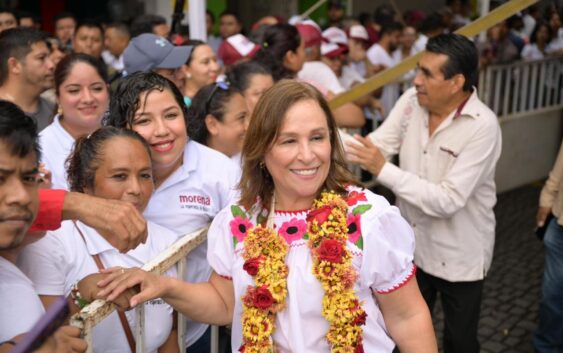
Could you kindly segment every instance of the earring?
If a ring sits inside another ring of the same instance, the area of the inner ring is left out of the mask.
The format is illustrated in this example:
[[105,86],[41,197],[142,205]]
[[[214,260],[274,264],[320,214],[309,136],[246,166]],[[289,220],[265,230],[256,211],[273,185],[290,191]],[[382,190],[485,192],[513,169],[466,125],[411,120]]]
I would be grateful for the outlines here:
[[261,169],[265,169],[265,164],[263,161],[259,163],[259,166]]
[[186,76],[187,79],[191,79],[192,76],[191,73],[187,73]]
[[57,109],[57,113],[60,117],[61,116],[63,115],[63,110],[61,106],[59,105]]

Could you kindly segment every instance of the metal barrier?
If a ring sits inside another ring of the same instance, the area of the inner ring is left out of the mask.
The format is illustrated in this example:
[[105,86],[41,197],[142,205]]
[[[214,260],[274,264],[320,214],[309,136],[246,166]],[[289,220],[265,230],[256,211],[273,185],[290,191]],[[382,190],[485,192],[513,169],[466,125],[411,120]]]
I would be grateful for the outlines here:
[[520,61],[508,64],[488,66],[480,72],[478,93],[481,100],[495,112],[499,118],[548,109],[560,109],[563,102],[563,55],[534,61]]
[[[169,248],[144,265],[142,269],[159,275],[175,265],[177,266],[178,278],[184,278],[186,267],[186,255],[207,239],[207,228],[206,227],[186,235],[180,239]],[[70,324],[82,330],[83,335],[88,345],[87,353],[93,352],[93,346],[92,331],[95,326],[108,316],[115,310],[115,306],[111,303],[101,300],[96,300],[71,317]],[[134,333],[136,342],[136,352],[140,353],[144,352],[144,338],[145,334],[144,315],[144,305],[139,305],[133,310],[136,310],[136,324]],[[181,352],[185,352],[185,320],[182,314],[178,314],[178,342]],[[212,343],[211,352],[214,353],[218,352],[218,327],[212,326]]]

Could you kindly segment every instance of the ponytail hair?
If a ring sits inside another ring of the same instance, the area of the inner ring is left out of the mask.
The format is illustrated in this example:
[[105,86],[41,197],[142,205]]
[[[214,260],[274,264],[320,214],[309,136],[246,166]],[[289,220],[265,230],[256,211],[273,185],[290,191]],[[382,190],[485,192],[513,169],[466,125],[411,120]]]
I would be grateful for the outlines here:
[[68,182],[70,187],[70,191],[72,191],[84,193],[86,188],[93,188],[94,186],[96,172],[100,165],[103,159],[102,150],[106,142],[115,137],[126,137],[140,142],[150,156],[150,148],[148,144],[139,134],[132,130],[107,126],[109,127],[103,127],[88,135],[80,137],[75,143],[73,150],[65,162]]

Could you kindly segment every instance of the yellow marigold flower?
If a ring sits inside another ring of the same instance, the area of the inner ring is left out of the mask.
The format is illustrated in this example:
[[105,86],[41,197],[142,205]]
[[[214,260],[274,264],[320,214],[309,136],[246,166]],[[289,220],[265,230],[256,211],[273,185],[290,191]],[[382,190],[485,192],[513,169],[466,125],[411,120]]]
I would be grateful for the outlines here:
[[242,320],[243,326],[243,336],[245,339],[245,341],[254,342],[258,342],[263,340],[271,335],[273,328],[273,323],[256,308],[246,308],[244,312]]

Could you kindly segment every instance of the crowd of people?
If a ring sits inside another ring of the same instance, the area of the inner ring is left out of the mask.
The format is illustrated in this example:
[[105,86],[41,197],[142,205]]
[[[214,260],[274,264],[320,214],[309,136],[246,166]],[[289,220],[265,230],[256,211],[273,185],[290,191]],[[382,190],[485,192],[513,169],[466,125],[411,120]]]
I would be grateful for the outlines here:
[[[135,306],[145,305],[145,349],[150,352],[178,352],[177,312],[186,315],[185,341],[188,352],[210,352],[210,324],[229,327],[221,331],[221,351],[246,352],[393,352],[438,352],[430,315],[439,292],[445,316],[443,351],[479,353],[477,333],[484,280],[491,265],[495,235],[495,168],[501,152],[501,135],[497,117],[477,96],[478,72],[482,66],[563,53],[563,31],[557,10],[549,7],[545,24],[538,7],[491,27],[483,44],[452,33],[470,21],[464,2],[453,0],[442,10],[428,14],[418,10],[398,14],[392,6],[380,5],[372,16],[345,17],[342,2],[328,1],[328,22],[321,25],[307,18],[266,16],[246,30],[238,15],[227,10],[219,16],[219,36],[213,33],[215,14],[207,11],[208,41],[192,39],[188,33],[171,33],[165,18],[144,14],[127,24],[78,21],[70,12],[55,16],[53,35],[39,31],[35,17],[0,9],[0,294],[0,352],[9,352],[58,297],[67,295],[72,314],[96,299],[110,300],[119,308],[93,329],[94,352],[135,352]],[[138,269],[183,236],[210,224],[207,240],[187,255],[185,277],[180,279],[174,269],[158,276]],[[418,67],[377,91],[331,110],[328,104],[333,98],[424,49]],[[554,276],[546,286],[535,344],[540,353],[563,347],[562,332],[548,329],[563,323]],[[64,325],[38,350],[44,352],[82,352],[86,348],[76,329]],[[545,223],[548,214],[560,215],[560,204],[554,204],[562,164],[559,160],[542,200],[538,223]],[[396,205],[365,188],[349,170],[356,165],[394,193]],[[550,239],[562,227],[550,221]]]

